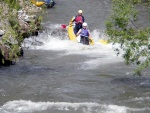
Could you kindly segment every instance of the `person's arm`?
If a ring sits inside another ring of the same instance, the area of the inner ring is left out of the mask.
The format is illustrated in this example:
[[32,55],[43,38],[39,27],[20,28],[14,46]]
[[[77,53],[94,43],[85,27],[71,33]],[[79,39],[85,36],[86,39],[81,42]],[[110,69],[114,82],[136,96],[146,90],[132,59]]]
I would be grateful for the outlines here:
[[78,36],[80,34],[81,30],[81,29],[77,32],[76,36]]
[[91,38],[91,34],[89,29],[88,31],[89,35],[89,38]]

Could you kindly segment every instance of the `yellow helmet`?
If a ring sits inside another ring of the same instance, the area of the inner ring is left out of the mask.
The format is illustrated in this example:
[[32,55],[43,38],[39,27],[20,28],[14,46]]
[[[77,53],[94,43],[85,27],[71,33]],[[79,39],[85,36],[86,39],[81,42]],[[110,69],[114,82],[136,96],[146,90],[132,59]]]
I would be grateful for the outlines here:
[[84,12],[81,10],[79,10],[78,13],[82,14]]

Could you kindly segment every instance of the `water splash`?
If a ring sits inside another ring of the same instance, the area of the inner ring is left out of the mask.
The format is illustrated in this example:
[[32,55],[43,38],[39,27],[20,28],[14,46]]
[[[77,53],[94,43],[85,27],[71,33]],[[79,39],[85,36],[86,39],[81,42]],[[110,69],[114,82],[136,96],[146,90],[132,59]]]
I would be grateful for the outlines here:
[[[118,62],[122,61],[122,58],[117,58],[116,54],[112,48],[112,45],[110,44],[105,45],[97,41],[100,39],[108,39],[108,37],[103,30],[96,29],[93,31],[91,31],[92,38],[94,39],[95,43],[96,44],[92,46],[88,45],[84,45],[80,43],[74,42],[69,40],[66,29],[62,29],[60,24],[49,24],[43,32],[37,37],[31,37],[27,39],[25,39],[24,44],[23,42],[24,47],[28,47],[29,49],[42,50],[62,51],[63,51],[62,56],[66,55],[70,55],[74,54],[79,55],[85,55],[91,58],[93,58],[89,60],[84,62],[84,63],[81,68],[85,69],[92,69],[97,67],[103,63],[104,64],[106,64],[112,62]],[[87,65],[89,66],[86,66]]]
[[[82,49],[86,50],[90,48],[90,51],[92,48],[92,50],[96,48],[96,49],[100,49],[102,45],[105,46],[97,41],[100,39],[105,39],[107,38],[104,32],[105,31],[98,30],[98,29],[91,32],[92,38],[94,39],[95,43],[95,45],[93,46],[86,46],[82,44],[70,41],[68,37],[67,31],[66,29],[62,29],[61,26],[62,25],[56,24],[49,24],[43,32],[44,33],[42,33],[37,37],[31,37],[27,39],[25,39],[23,44],[22,45],[22,46],[32,49],[50,50],[68,50],[66,51],[71,50],[69,51],[76,50],[84,50]],[[107,48],[106,44],[105,47],[106,48]]]
[[128,110],[126,109],[129,109],[123,106],[111,105],[103,105],[96,103],[88,102],[78,103],[60,102],[36,102],[21,100],[17,100],[15,101],[10,101],[6,103],[2,106],[0,108],[1,113],[32,113],[36,112],[41,113],[52,113],[52,111],[58,112],[59,110],[59,113],[64,113],[64,111],[71,113],[127,113]]

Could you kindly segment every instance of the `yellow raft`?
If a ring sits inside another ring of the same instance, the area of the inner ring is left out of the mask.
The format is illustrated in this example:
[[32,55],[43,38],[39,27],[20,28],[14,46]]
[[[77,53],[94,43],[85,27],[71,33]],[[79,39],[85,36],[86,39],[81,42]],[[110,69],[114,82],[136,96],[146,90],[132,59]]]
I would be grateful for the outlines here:
[[108,41],[103,39],[101,39],[97,42],[103,43],[101,44],[107,45],[108,43]]
[[46,3],[44,2],[40,2],[33,0],[30,1],[38,7],[40,7],[44,4]]
[[[76,35],[74,33],[74,29],[72,23],[73,19],[74,21],[74,16],[70,21],[68,27],[67,31],[68,29],[68,35],[70,40],[77,42]],[[94,45],[94,40],[91,38],[89,38],[90,45]]]

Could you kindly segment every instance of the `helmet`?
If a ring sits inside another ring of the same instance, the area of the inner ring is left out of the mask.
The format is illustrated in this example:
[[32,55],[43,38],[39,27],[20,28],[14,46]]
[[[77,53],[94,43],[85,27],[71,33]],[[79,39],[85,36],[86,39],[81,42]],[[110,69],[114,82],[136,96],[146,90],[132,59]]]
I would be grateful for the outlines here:
[[81,10],[79,10],[78,13],[83,13],[83,11]]
[[87,27],[87,23],[85,22],[81,25]]

